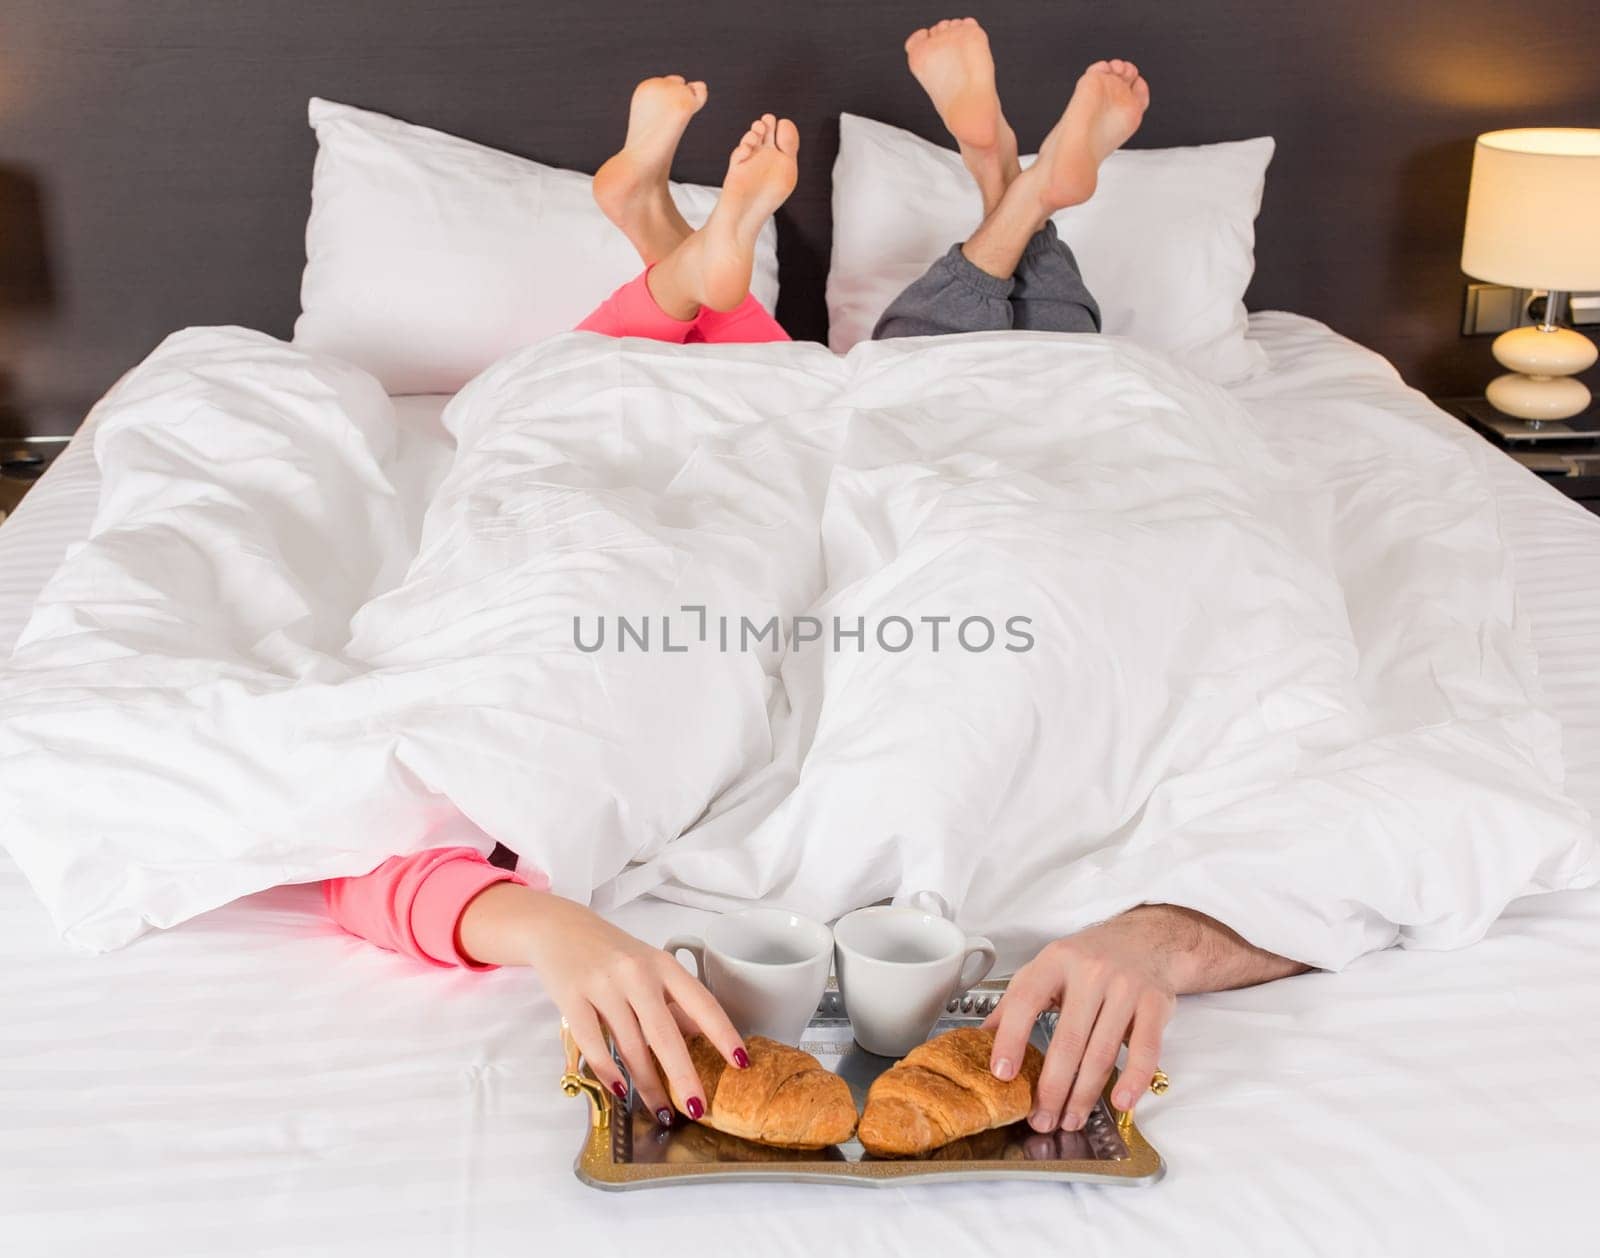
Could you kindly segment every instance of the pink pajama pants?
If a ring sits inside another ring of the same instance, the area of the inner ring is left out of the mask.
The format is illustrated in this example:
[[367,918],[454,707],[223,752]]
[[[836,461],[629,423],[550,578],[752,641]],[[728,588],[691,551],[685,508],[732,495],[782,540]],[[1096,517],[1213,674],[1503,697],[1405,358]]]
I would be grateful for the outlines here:
[[636,337],[674,343],[762,343],[787,341],[791,339],[752,294],[737,307],[722,313],[704,306],[694,320],[675,320],[661,310],[647,287],[648,269],[619,288],[575,328],[614,337]]

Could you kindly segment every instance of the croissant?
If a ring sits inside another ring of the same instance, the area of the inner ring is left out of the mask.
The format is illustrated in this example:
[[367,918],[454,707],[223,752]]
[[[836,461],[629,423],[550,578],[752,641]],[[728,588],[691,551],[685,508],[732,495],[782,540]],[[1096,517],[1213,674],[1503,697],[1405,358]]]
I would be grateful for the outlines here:
[[[730,1067],[716,1048],[702,1035],[689,1038],[688,1047],[695,1069],[705,1089],[703,1123],[718,1131],[780,1148],[818,1149],[848,1140],[856,1129],[857,1111],[847,1083],[825,1068],[811,1054],[759,1035],[745,1040],[750,1065],[742,1070]],[[673,1104],[686,1114],[685,1098],[672,1093]]]
[[1006,1158],[1007,1151],[1012,1148],[1012,1134],[1004,1128],[995,1128],[959,1139],[929,1151],[925,1156],[926,1160],[935,1162],[952,1161],[987,1161],[1010,1160]]
[[1028,1114],[1044,1059],[1036,1047],[1027,1045],[1019,1074],[1009,1081],[998,1080],[989,1069],[994,1039],[993,1031],[961,1026],[917,1047],[872,1083],[857,1133],[864,1148],[875,1156],[919,1156],[964,1137],[1014,1123]]

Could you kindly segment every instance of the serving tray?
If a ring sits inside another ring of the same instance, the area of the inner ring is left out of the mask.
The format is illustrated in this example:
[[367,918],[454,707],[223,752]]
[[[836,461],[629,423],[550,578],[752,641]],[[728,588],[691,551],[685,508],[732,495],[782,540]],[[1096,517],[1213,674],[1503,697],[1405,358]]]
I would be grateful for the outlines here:
[[[857,1140],[818,1151],[781,1150],[733,1137],[685,1120],[663,1129],[630,1089],[627,1101],[618,1100],[589,1073],[570,1038],[564,1035],[568,1061],[561,1088],[570,1096],[587,1096],[592,1117],[574,1167],[579,1180],[601,1190],[622,1190],[696,1182],[779,1181],[881,1187],[913,1181],[1033,1180],[1146,1186],[1157,1182],[1166,1170],[1160,1156],[1139,1131],[1131,1115],[1112,1111],[1109,1084],[1082,1131],[1039,1135],[1022,1122],[955,1142],[922,1158],[879,1159],[865,1153]],[[856,1045],[837,988],[831,982],[799,1046],[847,1081],[860,1110],[872,1082],[896,1060],[868,1053]],[[950,1003],[930,1034],[980,1024],[1004,994],[1005,983],[982,983]],[[1044,1052],[1055,1027],[1057,1013],[1047,1012],[1037,1021],[1030,1040]],[[1157,1088],[1165,1090],[1165,1076],[1158,1076]]]

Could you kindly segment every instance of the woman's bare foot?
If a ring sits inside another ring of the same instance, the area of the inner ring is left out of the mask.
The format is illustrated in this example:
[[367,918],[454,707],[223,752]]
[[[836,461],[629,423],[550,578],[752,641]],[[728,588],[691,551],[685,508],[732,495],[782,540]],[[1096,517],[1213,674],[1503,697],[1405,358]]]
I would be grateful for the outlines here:
[[915,31],[905,43],[909,68],[930,99],[951,135],[957,140],[964,162],[983,192],[985,212],[992,208],[1019,171],[1016,136],[1004,117],[995,82],[995,69],[986,33],[974,18],[941,21],[932,27]]
[[758,235],[767,220],[792,192],[797,176],[798,131],[793,122],[767,114],[754,122],[732,154],[719,199],[706,224],[649,273],[649,289],[664,311],[676,318],[691,318],[699,305],[723,312],[737,307],[748,295]]
[[599,169],[592,184],[594,198],[607,217],[629,238],[647,265],[659,261],[691,233],[671,197],[667,182],[676,149],[689,120],[707,101],[707,87],[703,81],[688,82],[680,74],[642,80],[634,90],[624,146]]
[[1150,90],[1133,63],[1121,60],[1095,62],[1082,74],[1061,120],[1045,139],[1036,162],[1019,178],[1017,191],[1037,197],[1044,216],[1087,200],[1095,191],[1100,163],[1136,132],[1150,101]]

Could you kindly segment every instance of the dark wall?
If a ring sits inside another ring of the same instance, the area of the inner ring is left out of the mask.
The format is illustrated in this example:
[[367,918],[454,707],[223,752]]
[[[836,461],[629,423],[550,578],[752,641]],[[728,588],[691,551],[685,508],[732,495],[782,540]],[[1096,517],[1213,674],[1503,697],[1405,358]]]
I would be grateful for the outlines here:
[[[553,163],[592,170],[621,139],[629,86],[643,74],[679,71],[711,81],[711,103],[689,132],[678,174],[714,183],[745,120],[768,108],[795,116],[804,134],[801,186],[780,217],[785,321],[798,336],[823,336],[830,172],[841,109],[939,135],[937,120],[904,69],[900,45],[910,28],[947,15],[925,2],[828,0],[817,3],[460,0],[0,0],[0,410],[6,426],[69,430],[86,405],[167,332],[183,325],[235,322],[287,336],[296,312],[313,145],[303,110],[312,93],[377,109]],[[1415,384],[1435,392],[1475,392],[1492,369],[1486,340],[1458,338],[1463,280],[1456,266],[1473,135],[1501,125],[1600,125],[1600,0],[1440,0],[1297,3],[1292,0],[1018,0],[969,6],[991,29],[1008,110],[1028,147],[1053,120],[1081,66],[1104,55],[1136,58],[1154,86],[1154,104],[1137,144],[1166,146],[1272,133],[1279,141],[1261,221],[1252,308],[1285,307],[1316,316],[1389,355]]]

